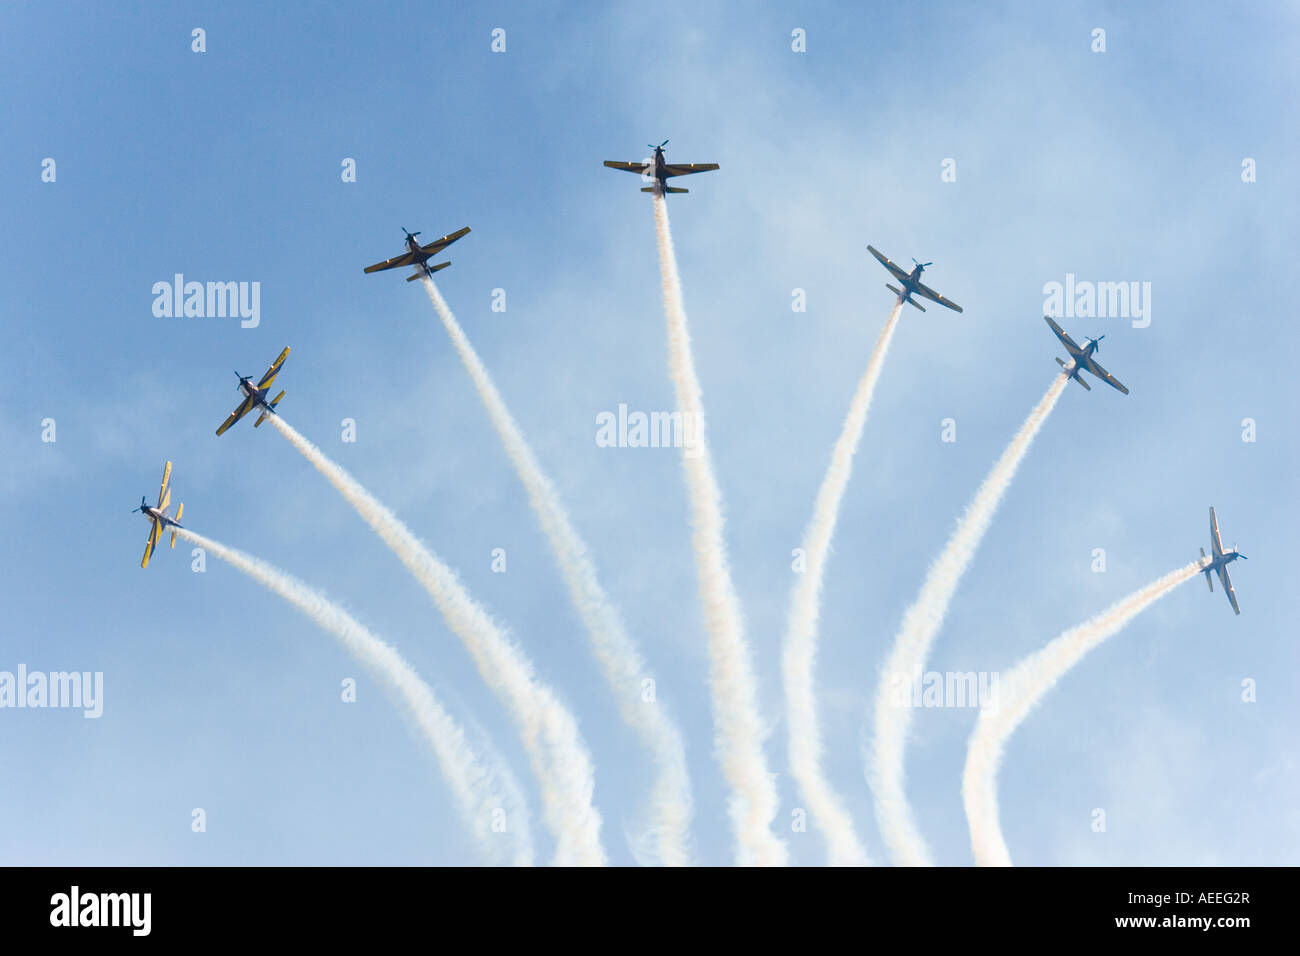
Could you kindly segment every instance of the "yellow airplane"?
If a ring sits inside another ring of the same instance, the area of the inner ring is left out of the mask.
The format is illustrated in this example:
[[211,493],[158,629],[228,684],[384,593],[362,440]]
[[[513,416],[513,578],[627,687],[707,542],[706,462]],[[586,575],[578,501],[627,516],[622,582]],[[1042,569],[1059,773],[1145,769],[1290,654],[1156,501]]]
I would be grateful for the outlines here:
[[[131,510],[143,514],[151,521],[151,529],[140,567],[147,568],[155,548],[167,527],[181,528],[180,519],[183,513],[183,503],[179,504],[175,519],[166,514],[170,501],[170,481],[172,462],[167,460],[159,493],[158,504],[154,507],[147,506],[147,499],[143,496],[139,507]],[[170,545],[174,550],[177,534],[174,529],[171,533]]]
[[405,236],[406,252],[398,256],[364,268],[363,273],[371,273],[409,265],[415,266],[416,270],[413,274],[407,277],[407,281],[414,281],[424,276],[432,277],[433,273],[449,266],[450,261],[430,266],[427,261],[451,244],[471,231],[468,226],[425,245],[421,245],[416,238],[421,232],[410,233],[403,229]]
[[238,389],[246,396],[241,403],[216,430],[216,435],[220,436],[235,423],[253,409],[259,407],[263,409],[254,426],[258,427],[267,416],[273,412],[285,393],[283,389],[274,400],[268,402],[266,398],[279,371],[290,351],[286,346],[255,386],[250,377],[240,376],[236,370],[235,374],[239,379]]
[[685,194],[690,191],[685,188],[667,186],[667,178],[717,170],[721,167],[715,163],[691,164],[667,164],[664,155],[664,148],[669,140],[665,140],[657,146],[647,144],[654,152],[653,158],[641,162],[603,161],[606,167],[640,174],[644,181],[654,180],[656,185],[642,187],[641,192],[657,193],[662,196],[671,193]]

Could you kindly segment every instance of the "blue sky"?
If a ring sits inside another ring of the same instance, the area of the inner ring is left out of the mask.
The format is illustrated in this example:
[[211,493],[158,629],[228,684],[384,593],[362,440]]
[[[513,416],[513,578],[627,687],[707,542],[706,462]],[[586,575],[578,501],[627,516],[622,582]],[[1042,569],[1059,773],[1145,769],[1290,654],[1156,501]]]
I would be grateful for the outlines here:
[[[1011,741],[1000,787],[1004,829],[1014,861],[1033,864],[1294,863],[1300,857],[1294,580],[1286,561],[1297,535],[1293,311],[1286,289],[1297,241],[1296,8],[1263,3],[1230,17],[1177,4],[926,4],[894,14],[825,4],[667,4],[645,7],[425,4],[126,7],[5,4],[0,192],[8,230],[0,431],[7,534],[0,669],[104,671],[104,712],[0,710],[0,746],[12,771],[0,793],[0,860],[25,864],[462,863],[480,859],[428,754],[378,687],[312,622],[217,561],[195,575],[180,548],[138,568],[146,525],[126,510],[155,489],[165,458],[190,526],[320,586],[403,652],[474,735],[499,750],[525,785],[544,857],[536,791],[511,723],[417,584],[337,494],[275,432],[242,424],[218,440],[212,432],[236,401],[231,369],[257,375],[286,343],[284,417],[352,472],[452,564],[575,711],[594,756],[606,843],[615,863],[634,861],[625,840],[651,776],[645,757],[618,717],[521,488],[421,289],[360,267],[399,252],[402,225],[431,238],[471,224],[438,282],[566,501],[688,741],[701,861],[731,860],[725,786],[713,757],[704,645],[680,464],[673,450],[597,448],[600,411],[671,408],[651,212],[633,177],[601,168],[670,136],[669,161],[721,163],[670,205],[739,593],[745,608],[783,803],[778,828],[800,802],[786,769],[779,654],[796,548],[850,396],[891,302],[868,241],[897,260],[934,260],[927,278],[966,311],[907,313],[891,348],[844,505],[824,591],[819,679],[829,768],[874,856],[883,857],[860,761],[864,716],[888,642],[958,513],[1055,371],[1056,344],[1042,322],[1043,284],[1065,278],[1152,283],[1150,327],[1111,317],[1065,321],[1074,336],[1107,334],[1100,358],[1133,392],[1068,390],[1035,444],[959,592],[931,659],[935,670],[996,670],[1198,553],[1210,504],[1251,561],[1233,566],[1243,614],[1193,580],[1085,660]],[[917,820],[941,863],[971,862],[959,787],[971,710],[919,713],[907,767]],[[152,283],[187,278],[261,282],[261,322],[154,317]],[[788,833],[795,862],[821,863],[820,836]],[[360,678],[358,703],[339,702],[339,682]],[[495,547],[507,549],[509,572],[490,572]],[[192,808],[207,811],[207,833],[190,832]],[[190,51],[192,28],[206,29],[207,52]],[[807,31],[807,53],[790,51],[792,29]],[[343,158],[356,159],[357,182],[340,182]],[[1107,572],[1090,571],[1094,547],[1107,550]],[[952,417],[958,441],[940,442],[940,421]],[[1092,809],[1106,809],[1107,833],[1091,831]],[[342,419],[357,421],[357,442],[341,442]],[[43,158],[57,161],[57,182],[41,182]]]

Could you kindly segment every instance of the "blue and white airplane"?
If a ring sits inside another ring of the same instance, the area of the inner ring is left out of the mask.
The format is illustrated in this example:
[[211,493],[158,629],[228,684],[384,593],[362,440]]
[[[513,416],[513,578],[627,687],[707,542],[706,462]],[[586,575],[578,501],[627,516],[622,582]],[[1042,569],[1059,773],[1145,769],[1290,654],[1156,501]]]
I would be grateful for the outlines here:
[[1207,556],[1204,547],[1200,549],[1203,566],[1203,572],[1211,593],[1214,589],[1211,574],[1216,572],[1235,614],[1241,614],[1234,588],[1228,573],[1227,565],[1238,558],[1246,559],[1245,555],[1240,553],[1235,546],[1231,549],[1225,552],[1223,548],[1214,508],[1210,506],[1210,518],[1211,532],[1210,539],[1212,555]]
[[1068,375],[1087,390],[1092,389],[1079,375],[1080,370],[1085,370],[1125,394],[1129,394],[1129,389],[1103,368],[1093,357],[1099,348],[1099,341],[1106,336],[1100,336],[1096,339],[1085,338],[1082,345],[1076,344],[1066,332],[1048,316],[1043,317],[1070,354],[1072,360],[1068,363],[1058,357],[1056,361]]
[[913,258],[914,268],[909,272],[894,263],[869,244],[868,250],[899,282],[903,288],[899,289],[887,283],[886,287],[897,295],[900,301],[910,304],[922,312],[927,311],[911,297],[915,294],[920,295],[959,313],[963,311],[960,306],[920,282],[920,277],[926,267],[933,263],[921,263]]

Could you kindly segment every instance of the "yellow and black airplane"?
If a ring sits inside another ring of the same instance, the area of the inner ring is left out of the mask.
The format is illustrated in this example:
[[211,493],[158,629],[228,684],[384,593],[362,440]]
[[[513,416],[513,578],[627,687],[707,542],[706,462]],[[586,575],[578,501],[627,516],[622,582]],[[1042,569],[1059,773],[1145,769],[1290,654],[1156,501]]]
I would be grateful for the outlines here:
[[235,423],[255,408],[259,407],[263,410],[253,427],[258,427],[267,416],[272,413],[285,394],[284,389],[271,401],[267,401],[267,396],[278,373],[291,349],[287,345],[255,386],[250,377],[240,376],[236,370],[235,374],[239,379],[238,389],[246,396],[241,403],[216,430],[216,434],[220,436]]
[[[141,568],[147,568],[155,548],[168,526],[181,528],[180,519],[183,513],[183,503],[179,505],[175,520],[167,515],[170,499],[170,477],[173,463],[167,460],[158,498],[158,504],[154,507],[147,506],[147,499],[143,496],[139,507],[131,510],[143,514],[151,521],[151,528],[141,563]],[[175,548],[176,532],[172,530],[170,547]]]
[[403,228],[407,250],[404,254],[364,268],[364,273],[371,273],[413,264],[417,270],[407,278],[407,282],[414,281],[423,275],[431,277],[433,273],[451,265],[449,261],[430,267],[426,262],[442,250],[472,230],[467,226],[456,232],[443,237],[426,245],[420,245],[416,239],[420,232],[410,233]]
[[667,164],[664,158],[664,147],[669,143],[667,139],[657,147],[649,144],[654,151],[653,159],[645,162],[604,161],[604,165],[609,168],[638,173],[648,179],[654,179],[658,185],[641,187],[643,192],[658,192],[661,196],[670,193],[688,193],[689,189],[667,186],[668,178],[720,169],[719,165],[714,163],[696,164]]

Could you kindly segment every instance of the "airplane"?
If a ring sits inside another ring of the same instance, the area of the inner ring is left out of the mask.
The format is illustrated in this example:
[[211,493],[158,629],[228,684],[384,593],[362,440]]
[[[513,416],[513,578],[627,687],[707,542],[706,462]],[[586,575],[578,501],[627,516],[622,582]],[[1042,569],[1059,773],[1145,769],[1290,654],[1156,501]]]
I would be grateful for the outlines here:
[[[183,503],[179,504],[175,519],[167,515],[170,499],[170,481],[172,461],[166,462],[157,504],[154,508],[147,505],[147,500],[143,495],[139,508],[132,509],[132,513],[139,512],[146,516],[151,522],[151,529],[140,567],[146,568],[156,547],[167,527],[181,528],[180,520],[183,513]],[[172,530],[170,546],[175,549],[177,532]]]
[[445,236],[427,245],[421,245],[416,238],[421,232],[411,233],[402,228],[405,235],[406,252],[398,256],[364,268],[364,273],[371,273],[413,264],[417,269],[406,281],[415,281],[423,276],[432,277],[433,273],[449,266],[449,261],[431,267],[427,265],[427,261],[446,247],[471,231],[468,226],[456,232]]
[[933,263],[921,263],[913,258],[914,266],[911,272],[907,272],[889,259],[869,244],[868,251],[904,286],[901,290],[887,283],[886,287],[903,301],[912,305],[924,313],[925,308],[910,297],[915,293],[927,298],[959,313],[963,311],[960,306],[921,283],[920,277],[925,268]]
[[1086,370],[1124,394],[1129,394],[1129,389],[1097,363],[1093,356],[1099,350],[1099,341],[1106,336],[1100,336],[1096,339],[1085,338],[1082,345],[1076,344],[1066,332],[1050,317],[1044,316],[1045,320],[1070,354],[1072,360],[1068,363],[1058,357],[1055,360],[1067,374],[1087,390],[1092,389],[1079,375],[1080,370]]
[[1210,506],[1210,516],[1211,532],[1210,539],[1212,555],[1207,556],[1203,547],[1199,550],[1204,563],[1203,571],[1209,588],[1213,593],[1213,584],[1212,573],[1217,572],[1224,590],[1235,613],[1239,615],[1240,611],[1234,588],[1228,573],[1227,565],[1238,558],[1246,559],[1245,555],[1240,553],[1235,546],[1226,553],[1223,548],[1214,508]]
[[669,178],[720,169],[717,163],[693,164],[667,164],[664,158],[664,147],[670,141],[666,140],[658,146],[649,145],[654,151],[653,159],[647,162],[632,162],[604,161],[604,165],[609,168],[633,172],[656,180],[658,185],[642,187],[641,192],[658,192],[660,196],[672,193],[689,193],[688,189],[668,186],[666,180]]
[[235,423],[256,407],[263,409],[254,426],[258,427],[268,415],[272,413],[285,394],[284,389],[271,401],[267,402],[267,396],[282,365],[291,350],[286,346],[255,386],[250,377],[242,376],[235,372],[239,380],[238,388],[246,396],[241,403],[216,430],[216,435],[220,436]]

